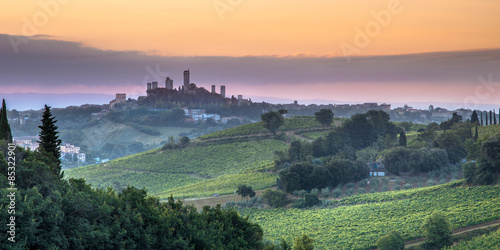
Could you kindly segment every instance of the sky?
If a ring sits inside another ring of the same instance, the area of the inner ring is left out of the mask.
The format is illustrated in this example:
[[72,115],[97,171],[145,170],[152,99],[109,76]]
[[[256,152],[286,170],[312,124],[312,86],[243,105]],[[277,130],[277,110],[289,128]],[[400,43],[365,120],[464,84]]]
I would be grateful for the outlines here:
[[255,100],[320,100],[338,103],[381,102],[395,103],[414,102],[447,102],[472,108],[487,104],[500,106],[500,1],[492,0],[349,0],[272,1],[256,0],[188,0],[184,1],[162,0],[135,1],[53,0],[31,1],[0,0],[0,97],[20,99],[18,93],[68,94],[86,93],[79,102],[84,102],[92,94],[111,96],[118,92],[133,97],[144,95],[147,82],[158,81],[161,87],[167,75],[174,80],[174,87],[181,84],[183,70],[190,69],[192,82],[204,87],[225,84],[229,95],[242,94]]

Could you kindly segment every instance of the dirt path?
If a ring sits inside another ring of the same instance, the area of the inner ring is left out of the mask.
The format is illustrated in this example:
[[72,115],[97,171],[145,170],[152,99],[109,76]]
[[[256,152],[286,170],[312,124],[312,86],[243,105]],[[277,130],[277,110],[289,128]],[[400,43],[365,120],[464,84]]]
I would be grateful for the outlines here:
[[[500,219],[497,220],[483,223],[475,225],[462,228],[455,229],[452,234],[453,236],[461,234],[475,230],[483,228],[486,228],[495,226],[500,225]],[[405,242],[405,248],[408,248],[414,246],[419,245],[423,243],[425,239],[424,238],[420,238],[415,240]]]

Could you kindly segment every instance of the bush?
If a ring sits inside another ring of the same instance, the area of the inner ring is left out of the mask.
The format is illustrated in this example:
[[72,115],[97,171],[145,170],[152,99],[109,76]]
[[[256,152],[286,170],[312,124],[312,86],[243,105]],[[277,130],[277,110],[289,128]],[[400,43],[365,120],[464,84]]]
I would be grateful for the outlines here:
[[330,190],[328,187],[326,188],[321,189],[321,196],[325,198],[328,198],[330,194]]
[[355,183],[350,182],[346,184],[347,189],[350,189],[355,187]]
[[310,207],[315,206],[319,204],[321,204],[321,202],[318,197],[317,195],[313,194],[306,194],[305,197],[305,203],[306,207]]
[[403,188],[404,189],[409,189],[413,188],[413,185],[409,183],[408,183],[404,185]]
[[302,190],[298,191],[298,197],[304,197],[307,192],[306,190]]
[[436,185],[436,181],[433,180],[435,179],[429,179],[426,183],[426,185],[427,187]]
[[224,206],[226,208],[234,208],[236,206],[236,202],[232,201],[228,201]]
[[342,194],[342,190],[339,188],[335,188],[332,193],[332,196],[336,198],[340,198]]
[[287,196],[285,192],[278,190],[274,191],[270,189],[266,189],[262,194],[262,197],[264,201],[272,207],[275,208],[282,207],[286,205],[289,201]]
[[378,249],[383,250],[393,250],[404,249],[404,240],[402,236],[397,231],[393,230],[388,234],[378,239],[376,243]]
[[435,211],[430,215],[428,216],[422,226],[422,230],[424,231],[425,239],[425,243],[428,248],[435,249],[440,249],[444,247],[452,244],[452,230],[451,223],[447,216],[443,212]]
[[313,239],[309,238],[306,234],[301,235],[303,236],[299,236],[294,239],[293,246],[292,250],[314,250]]
[[365,193],[365,189],[363,188],[358,188],[358,189],[357,193],[360,194],[364,194]]
[[293,195],[298,197],[299,196],[299,192],[300,191],[296,190],[292,192]]
[[317,188],[313,188],[311,191],[311,195],[312,194],[317,196],[319,194],[319,190]]
[[401,188],[399,184],[397,183],[396,182],[393,186],[393,190],[400,190]]
[[445,184],[446,183],[446,179],[443,178],[442,180],[441,178],[439,183],[441,184]]

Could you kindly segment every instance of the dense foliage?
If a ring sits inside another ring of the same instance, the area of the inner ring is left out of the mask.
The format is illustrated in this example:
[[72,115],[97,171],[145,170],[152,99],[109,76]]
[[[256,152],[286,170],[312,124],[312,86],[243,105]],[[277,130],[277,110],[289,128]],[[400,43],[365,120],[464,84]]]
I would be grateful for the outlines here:
[[470,162],[463,165],[464,177],[469,184],[480,185],[485,185],[492,184],[497,178],[497,174],[500,173],[500,134],[495,135],[497,136],[492,137],[487,140],[481,145],[478,162]]
[[[205,207],[200,214],[195,208],[183,206],[181,202],[171,198],[165,203],[161,203],[158,198],[148,196],[145,190],[129,186],[118,193],[110,189],[93,189],[81,179],[60,180],[52,170],[52,165],[56,164],[48,152],[26,152],[18,148],[15,152],[16,160],[16,181],[15,204],[16,243],[8,242],[6,237],[1,238],[1,245],[19,249],[23,248],[36,249],[162,249],[216,249],[224,247],[236,249],[259,249],[262,245],[262,229],[257,225],[238,215],[236,211]],[[3,197],[14,192],[5,188],[7,184],[7,163],[3,155],[0,160],[0,184],[2,188],[0,192]],[[0,208],[0,221],[10,221],[9,206],[9,199],[1,199]],[[0,230],[6,232],[10,229],[6,222],[1,224]],[[1,149],[5,153],[5,146]]]

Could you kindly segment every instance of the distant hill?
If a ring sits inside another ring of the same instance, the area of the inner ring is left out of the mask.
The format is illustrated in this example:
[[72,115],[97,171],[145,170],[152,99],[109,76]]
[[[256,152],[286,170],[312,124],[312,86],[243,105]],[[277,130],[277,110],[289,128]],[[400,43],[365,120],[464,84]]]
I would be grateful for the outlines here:
[[99,94],[87,94],[83,93],[65,94],[34,93],[14,93],[12,94],[0,93],[0,98],[5,98],[6,101],[10,110],[15,109],[19,111],[26,110],[39,110],[43,108],[46,103],[53,108],[64,108],[68,106],[78,106],[86,104],[108,104],[111,100],[115,99],[115,95]]

